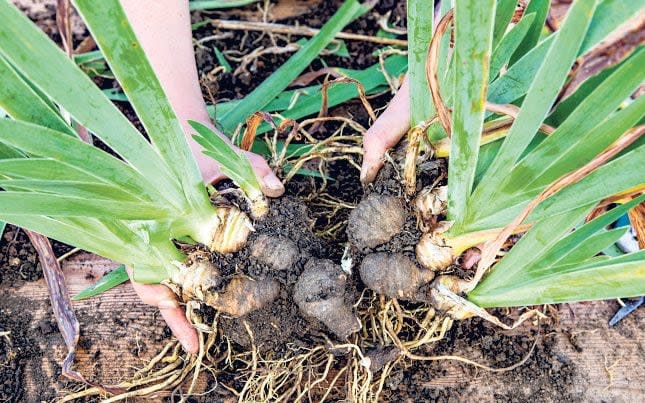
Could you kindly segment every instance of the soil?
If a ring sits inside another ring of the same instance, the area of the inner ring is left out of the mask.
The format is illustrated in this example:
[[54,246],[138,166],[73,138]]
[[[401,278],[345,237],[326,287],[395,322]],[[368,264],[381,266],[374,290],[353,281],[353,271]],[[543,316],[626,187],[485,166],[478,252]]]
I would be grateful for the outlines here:
[[[524,358],[538,336],[535,349],[524,365],[507,372],[493,373],[452,361],[399,361],[385,381],[381,401],[587,401],[591,400],[634,401],[645,395],[643,375],[636,372],[643,364],[642,310],[624,320],[614,329],[605,324],[618,305],[615,301],[552,307],[546,320],[535,326],[528,323],[509,333],[476,318],[455,323],[442,340],[414,352],[422,356],[459,355],[495,368],[510,367]],[[293,287],[308,261],[315,257],[339,262],[344,253],[348,238],[344,229],[324,239],[313,235],[348,219],[350,208],[328,218],[324,208],[306,205],[313,191],[321,186],[317,179],[297,176],[287,187],[286,197],[271,202],[269,217],[255,226],[249,245],[265,234],[294,241],[300,254],[286,270],[274,270],[266,263],[251,256],[251,247],[229,256],[213,256],[214,263],[224,270],[224,276],[242,273],[258,279],[275,278],[281,285],[280,295],[274,302],[239,319],[221,317],[220,329],[230,340],[233,353],[247,352],[252,345],[245,323],[253,334],[253,343],[261,355],[275,359],[288,356],[295,350],[337,341],[320,322],[303,316],[293,300]],[[64,354],[64,346],[48,302],[37,257],[24,232],[9,225],[0,242],[0,332],[11,332],[0,339],[0,401],[52,401],[79,386],[60,378],[60,363]],[[76,364],[87,378],[114,384],[157,353],[172,336],[155,311],[140,304],[126,285],[89,301],[75,304],[82,331]],[[249,92],[290,55],[268,55],[249,65],[247,73],[208,75],[217,65],[211,47],[195,50],[206,99],[219,101],[238,98]],[[327,170],[332,179],[325,192],[353,206],[370,192],[398,196],[403,195],[396,166],[387,165],[374,185],[364,190],[359,184],[357,171],[344,161],[330,163]],[[233,395],[217,383],[242,389],[240,373],[248,369],[243,361],[235,361],[216,377],[206,374],[202,391],[213,390],[193,401],[224,401]],[[376,45],[346,41],[351,57],[325,56],[316,60],[308,70],[314,71],[326,65],[360,69],[376,63]],[[414,217],[408,214],[403,231],[384,244],[368,250],[353,249],[349,255],[357,262],[369,251],[401,252],[412,259],[420,235]],[[94,258],[85,253],[63,264],[73,290],[81,289],[102,275]],[[236,50],[245,54],[258,46],[272,47],[271,37],[255,32],[232,31],[216,44],[220,50]],[[307,23],[310,27],[321,27],[341,1],[311,1],[314,7],[280,19],[281,24]],[[52,38],[59,40],[53,17],[53,1],[17,2]],[[247,18],[262,19],[255,5],[240,10],[192,13],[195,23],[205,18]],[[424,187],[445,176],[445,161],[428,161],[421,165],[419,188]],[[391,11],[390,20],[404,28],[405,1],[381,0],[374,10],[381,15]],[[356,100],[331,110],[330,114],[349,116],[367,128],[370,119]],[[378,30],[377,13],[369,13],[348,27],[347,31],[374,36]],[[347,301],[357,301],[363,291],[355,269],[346,286]],[[392,346],[377,345],[373,353],[383,358],[374,373],[397,358]],[[348,352],[335,352],[334,371],[346,365]],[[82,26],[74,22],[74,40],[77,45],[87,34]],[[389,98],[388,93],[369,100],[376,109],[384,106]],[[196,40],[215,33],[205,26],[194,32]],[[327,399],[335,402],[345,397],[339,387]],[[57,257],[71,249],[54,241]],[[323,139],[335,126],[329,125],[315,133]],[[297,10],[287,4],[292,0],[279,0],[282,10]],[[111,80],[99,80],[103,89],[117,86]],[[118,104],[127,115],[134,118],[127,104]],[[420,304],[402,303],[405,309],[415,310]],[[214,312],[204,309],[201,313],[206,318],[214,318]],[[113,267],[111,262],[99,261],[98,266]],[[285,38],[278,37],[278,45],[285,45]]]

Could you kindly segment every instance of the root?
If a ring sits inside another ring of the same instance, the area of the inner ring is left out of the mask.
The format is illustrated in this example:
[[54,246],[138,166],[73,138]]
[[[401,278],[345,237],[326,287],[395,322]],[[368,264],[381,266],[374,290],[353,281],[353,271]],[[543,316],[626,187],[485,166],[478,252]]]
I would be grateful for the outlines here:
[[[153,396],[161,392],[170,390],[174,393],[193,371],[193,376],[187,392],[180,401],[184,402],[193,393],[199,374],[206,369],[203,363],[206,352],[206,346],[212,343],[211,336],[217,332],[217,318],[210,329],[211,331],[206,340],[204,339],[206,332],[198,331],[200,347],[198,355],[187,355],[181,352],[181,344],[177,341],[169,342],[159,354],[152,358],[149,363],[134,374],[131,380],[122,382],[114,387],[106,388],[93,387],[76,393],[70,394],[59,400],[63,403],[86,397],[99,396],[105,397],[105,390],[116,389],[126,390],[122,393],[117,393],[102,401],[115,402],[135,397],[146,397]],[[195,324],[204,326],[201,318],[193,314],[193,309],[188,309],[190,320]]]
[[437,356],[421,356],[410,353],[403,354],[408,358],[413,360],[428,361],[435,361],[450,360],[457,361],[492,372],[506,372],[517,368],[525,364],[532,354],[539,340],[539,336],[535,338],[535,339],[531,347],[525,356],[518,362],[508,367],[498,368],[493,368],[488,366],[460,356],[451,355]]
[[[505,368],[494,368],[457,355],[424,356],[415,352],[443,339],[454,322],[451,318],[437,315],[434,309],[424,304],[414,305],[399,303],[398,299],[388,298],[366,288],[354,306],[362,328],[346,342],[339,345],[323,336],[314,340],[312,348],[289,343],[281,353],[262,353],[259,349],[249,322],[242,322],[250,340],[250,349],[240,351],[218,330],[219,313],[211,323],[207,323],[190,308],[188,318],[198,328],[200,349],[198,355],[186,355],[177,341],[169,343],[128,381],[117,385],[127,391],[109,397],[106,402],[114,402],[135,397],[156,396],[167,389],[174,396],[180,395],[182,403],[196,394],[199,374],[209,371],[215,379],[217,386],[226,389],[240,402],[254,401],[273,402],[325,401],[332,397],[342,396],[348,401],[363,403],[381,401],[386,379],[404,363],[412,361],[455,361],[494,372],[508,371],[523,365],[534,351],[538,341],[538,336],[529,351],[520,362]],[[101,395],[103,389],[92,388],[67,396],[60,401],[65,402],[80,398]],[[180,388],[183,383],[189,383],[183,392]]]

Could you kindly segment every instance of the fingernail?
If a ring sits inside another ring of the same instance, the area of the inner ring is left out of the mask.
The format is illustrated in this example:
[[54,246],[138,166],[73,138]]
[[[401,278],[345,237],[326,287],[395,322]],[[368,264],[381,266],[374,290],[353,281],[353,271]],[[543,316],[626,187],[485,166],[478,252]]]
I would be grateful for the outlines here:
[[178,308],[179,306],[179,302],[173,299],[163,299],[162,301],[161,299],[157,305],[159,309],[171,309]]
[[266,187],[267,187],[274,190],[282,190],[284,187],[283,183],[281,182],[279,178],[272,173],[270,173],[263,178],[263,181]]

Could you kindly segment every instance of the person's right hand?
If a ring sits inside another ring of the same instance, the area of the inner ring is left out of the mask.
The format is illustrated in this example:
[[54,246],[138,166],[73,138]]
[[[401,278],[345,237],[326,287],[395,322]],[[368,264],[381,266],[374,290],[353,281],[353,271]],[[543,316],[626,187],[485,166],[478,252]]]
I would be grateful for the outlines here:
[[409,129],[410,125],[410,106],[408,77],[406,76],[399,90],[394,96],[386,109],[378,118],[365,134],[363,142],[363,160],[360,179],[363,184],[371,183],[384,163],[384,157],[387,150],[396,145]]

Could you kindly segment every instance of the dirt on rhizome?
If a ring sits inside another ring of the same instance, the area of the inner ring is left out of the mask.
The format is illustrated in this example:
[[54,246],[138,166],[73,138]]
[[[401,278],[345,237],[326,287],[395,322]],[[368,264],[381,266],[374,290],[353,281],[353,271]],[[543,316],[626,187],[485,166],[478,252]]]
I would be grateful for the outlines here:
[[[224,281],[213,289],[226,297],[226,285],[244,288],[250,278],[256,286],[245,288],[250,301],[263,302],[246,313],[216,311],[204,305],[191,307],[191,317],[201,331],[202,357],[186,358],[166,328],[159,325],[156,338],[149,345],[158,347],[161,354],[129,380],[142,386],[160,385],[175,375],[174,381],[156,390],[164,390],[181,376],[183,380],[169,400],[181,399],[194,386],[193,373],[198,372],[206,385],[189,399],[193,401],[299,401],[393,401],[530,400],[538,396],[541,401],[581,400],[585,394],[573,385],[585,376],[574,360],[561,353],[557,308],[550,309],[540,323],[527,323],[512,331],[504,331],[478,318],[453,322],[415,297],[433,277],[414,270],[417,265],[415,247],[421,236],[412,201],[406,199],[401,185],[403,156],[394,151],[374,184],[364,189],[359,183],[357,156],[309,162],[304,166],[315,171],[322,166],[325,179],[296,175],[286,185],[286,196],[271,202],[268,218],[257,223],[246,247],[233,255],[213,255],[196,246],[182,245],[197,259],[204,259],[220,269]],[[76,392],[85,401],[101,400],[101,394],[60,379],[60,368],[51,357],[53,347],[63,345],[48,305],[33,306],[28,295],[11,296],[0,301],[0,400],[24,401],[27,388],[36,388],[43,401],[64,397],[56,391]],[[288,54],[268,54],[238,71],[211,73],[218,65],[210,47],[195,49],[205,97],[213,101],[238,98],[246,94],[288,58]],[[3,291],[41,280],[42,274],[36,255],[23,231],[9,226],[0,243],[0,286]],[[322,124],[310,135],[318,141],[340,134],[357,138],[353,145],[361,144],[359,127],[370,127],[369,115],[358,100],[331,109],[327,115],[344,117],[361,126],[352,126],[341,121]],[[338,2],[305,1],[308,7],[298,9],[276,2],[283,15],[275,18],[288,25],[307,20],[308,26],[319,27],[337,9]],[[378,62],[374,44],[347,41],[350,58],[328,55],[314,62],[309,71],[321,69],[325,65],[362,69]],[[389,20],[405,28],[405,1],[381,1],[372,12],[348,27],[347,31],[368,35],[377,34],[379,17],[389,13]],[[276,38],[259,32],[235,31],[223,33],[216,46],[245,55],[260,46],[270,47]],[[385,288],[380,294],[366,287],[361,279],[372,278],[370,288],[378,289],[381,274],[394,267],[401,268],[397,275],[415,285],[399,299],[387,297]],[[417,189],[445,185],[446,161],[429,159],[418,166]],[[262,9],[247,7],[236,11],[192,14],[195,22],[207,18],[262,18]],[[56,40],[53,1],[29,13]],[[391,96],[390,90],[368,100],[376,111],[383,107]],[[78,312],[81,327],[101,320],[90,311]],[[245,301],[225,299],[219,302],[233,311],[245,307]],[[462,277],[470,275],[457,261],[447,272]],[[496,393],[484,395],[470,384],[487,383]],[[395,228],[385,239],[370,240],[370,231],[378,233]],[[194,33],[196,40],[214,33],[207,25]],[[82,27],[74,30],[77,46],[88,36]],[[111,368],[95,368],[91,380],[101,383],[101,374]],[[110,78],[95,79],[104,88],[118,87]],[[224,196],[218,203],[239,203],[238,198]],[[518,312],[494,312],[513,320]],[[70,248],[54,243],[58,256]],[[111,349],[123,348],[123,343],[113,343]],[[380,211],[387,211],[386,216],[373,217]],[[481,364],[489,369],[473,366],[471,361]],[[184,371],[190,361],[193,371]],[[128,104],[119,105],[127,114]],[[637,321],[626,324],[637,329]],[[511,368],[503,372],[488,371]]]

